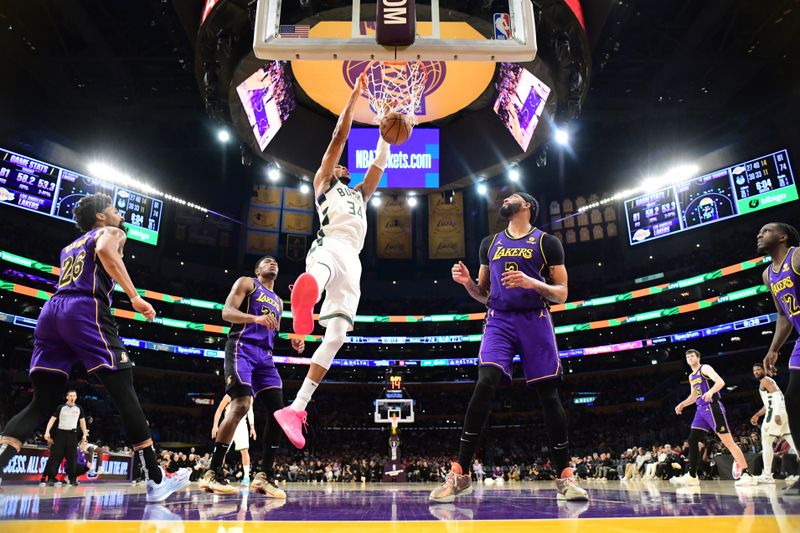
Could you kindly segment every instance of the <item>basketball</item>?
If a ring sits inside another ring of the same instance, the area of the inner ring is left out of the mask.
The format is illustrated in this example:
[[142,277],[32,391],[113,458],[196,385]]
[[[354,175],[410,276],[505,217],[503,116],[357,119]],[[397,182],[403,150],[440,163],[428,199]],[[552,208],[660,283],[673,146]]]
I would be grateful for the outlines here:
[[390,112],[381,120],[379,128],[381,137],[387,142],[392,145],[400,145],[407,141],[411,134],[413,127],[411,122],[404,114],[397,112]]

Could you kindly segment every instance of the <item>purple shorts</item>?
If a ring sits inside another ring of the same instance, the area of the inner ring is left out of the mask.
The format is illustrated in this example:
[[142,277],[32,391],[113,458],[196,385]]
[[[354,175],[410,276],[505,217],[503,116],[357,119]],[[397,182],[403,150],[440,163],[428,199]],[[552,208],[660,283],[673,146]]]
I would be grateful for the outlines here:
[[800,370],[800,339],[798,339],[789,360],[789,370]]
[[105,368],[114,370],[132,367],[124,345],[118,336],[118,328],[108,305],[93,297],[69,295],[71,296],[56,296],[45,303],[38,319],[34,334],[34,348],[30,365],[30,373],[42,371],[60,373],[68,377],[74,364],[80,361],[89,373]]
[[509,380],[512,378],[512,362],[515,355],[520,354],[522,370],[527,383],[532,383],[561,377],[562,373],[551,316],[549,310],[543,309],[522,312],[502,311],[488,309],[484,328],[483,338],[479,353],[480,366],[494,366],[500,368]]
[[692,428],[702,430],[711,433],[725,434],[730,432],[726,417],[724,406],[718,401],[711,404],[698,404],[694,418],[691,425]]
[[271,350],[243,341],[238,341],[234,339],[228,339],[225,349],[225,368],[226,390],[232,397],[241,396],[242,388],[249,389],[250,395],[255,397],[262,391],[269,389],[282,389],[282,382],[272,358]]

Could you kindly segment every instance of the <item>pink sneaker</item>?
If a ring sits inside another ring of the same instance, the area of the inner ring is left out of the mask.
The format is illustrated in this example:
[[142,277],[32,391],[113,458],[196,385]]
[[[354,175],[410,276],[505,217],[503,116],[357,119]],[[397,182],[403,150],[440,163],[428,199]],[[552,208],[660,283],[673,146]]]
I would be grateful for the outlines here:
[[302,335],[308,335],[312,333],[314,328],[313,309],[318,297],[318,285],[314,277],[309,273],[303,273],[297,279],[292,287],[291,298],[291,310],[293,317],[293,330],[295,334]]
[[274,412],[274,417],[283,430],[290,441],[296,448],[301,449],[305,447],[305,439],[303,435],[303,429],[306,425],[306,421],[307,415],[306,411],[295,411],[289,406]]

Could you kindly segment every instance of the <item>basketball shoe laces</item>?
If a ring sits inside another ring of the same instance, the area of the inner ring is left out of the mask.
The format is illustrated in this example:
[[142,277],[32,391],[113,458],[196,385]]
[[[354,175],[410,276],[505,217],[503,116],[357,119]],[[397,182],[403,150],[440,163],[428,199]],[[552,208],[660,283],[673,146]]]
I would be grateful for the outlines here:
[[445,488],[448,484],[453,486],[455,490],[456,486],[455,481],[456,477],[456,473],[455,472],[451,470],[446,476],[444,481],[441,486]]

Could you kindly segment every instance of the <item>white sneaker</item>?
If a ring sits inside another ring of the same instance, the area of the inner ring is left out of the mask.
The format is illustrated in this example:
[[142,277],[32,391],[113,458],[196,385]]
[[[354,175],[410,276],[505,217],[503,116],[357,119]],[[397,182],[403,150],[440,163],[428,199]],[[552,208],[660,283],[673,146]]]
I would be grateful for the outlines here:
[[170,495],[188,485],[191,472],[189,468],[182,468],[173,474],[168,475],[162,468],[162,482],[157,484],[152,480],[146,481],[146,501],[149,503],[161,502],[167,499]]
[[756,477],[757,483],[760,484],[775,484],[775,480],[771,474],[763,474],[761,475]]
[[698,486],[700,485],[698,476],[691,476],[688,472],[682,476],[670,478],[670,483],[674,485],[681,486]]
[[690,477],[690,475],[687,471],[687,473],[681,476],[675,476],[669,479],[669,483],[673,485],[681,486],[684,485],[686,478]]
[[741,476],[739,480],[735,481],[735,487],[740,487],[755,486],[759,484],[756,478],[746,473]]

